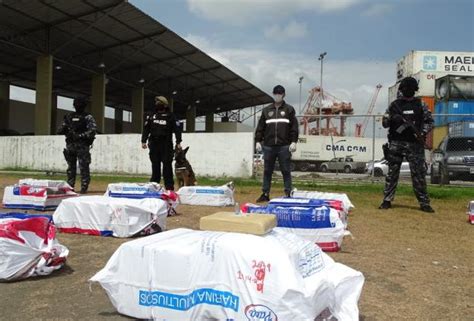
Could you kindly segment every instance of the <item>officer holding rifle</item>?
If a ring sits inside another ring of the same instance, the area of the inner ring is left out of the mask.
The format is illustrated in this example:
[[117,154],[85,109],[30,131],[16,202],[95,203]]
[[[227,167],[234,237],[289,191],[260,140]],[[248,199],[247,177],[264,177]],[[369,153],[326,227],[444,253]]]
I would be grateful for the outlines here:
[[385,210],[389,209],[394,198],[398,182],[401,164],[404,158],[409,162],[413,187],[415,194],[420,205],[421,210],[428,213],[434,213],[433,209],[430,205],[430,200],[427,192],[426,175],[427,170],[424,153],[426,136],[432,128],[433,121],[431,113],[419,98],[415,98],[415,92],[419,90],[417,80],[411,77],[406,77],[400,82],[399,91],[402,96],[391,103],[384,116],[382,122],[383,127],[388,129],[388,144],[384,144],[384,154],[385,158],[388,162],[389,168],[384,190],[384,198],[379,208]]

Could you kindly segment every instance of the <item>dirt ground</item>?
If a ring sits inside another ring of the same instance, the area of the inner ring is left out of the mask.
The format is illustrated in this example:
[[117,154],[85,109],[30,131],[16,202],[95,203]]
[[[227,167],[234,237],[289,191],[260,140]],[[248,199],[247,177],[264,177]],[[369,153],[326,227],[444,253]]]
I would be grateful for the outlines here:
[[[436,199],[431,203],[438,213],[432,215],[419,212],[414,195],[404,195],[397,197],[394,209],[387,211],[377,210],[381,197],[380,193],[369,193],[357,188],[347,187],[347,193],[356,207],[349,220],[349,227],[353,237],[345,237],[342,252],[329,254],[336,260],[362,272],[366,279],[359,305],[361,320],[474,320],[474,253],[473,249],[474,227],[467,223],[465,213],[469,198],[474,199],[474,188],[471,196],[446,199]],[[59,241],[70,249],[70,254],[65,267],[49,276],[29,279],[10,283],[0,283],[0,320],[110,320],[131,319],[117,313],[102,289],[97,285],[89,286],[88,279],[101,269],[120,244],[130,240],[122,239],[66,234],[58,234]],[[184,227],[197,229],[200,217],[216,212],[219,208],[179,206],[180,216],[168,217],[168,229]],[[238,202],[254,201],[259,195],[259,187],[237,187],[236,196]],[[0,196],[6,185],[15,183],[21,176],[0,175]],[[92,193],[104,193],[106,182],[94,182],[91,187]]]

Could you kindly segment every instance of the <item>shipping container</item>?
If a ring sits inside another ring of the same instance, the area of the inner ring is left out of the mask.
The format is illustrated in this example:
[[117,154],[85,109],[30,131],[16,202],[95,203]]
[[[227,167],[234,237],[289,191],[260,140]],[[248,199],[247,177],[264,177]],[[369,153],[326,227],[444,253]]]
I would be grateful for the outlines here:
[[[449,123],[461,121],[469,121],[474,120],[474,101],[436,101],[435,107],[434,126],[444,126]],[[456,116],[456,115],[464,114],[464,116]],[[440,116],[439,114],[445,114],[444,116]]]
[[474,137],[474,121],[461,121],[463,122],[458,122],[450,123],[448,126],[448,130],[449,136],[467,136]]
[[433,149],[435,149],[439,147],[439,145],[444,138],[445,137],[448,135],[448,126],[441,126],[437,127],[434,127],[432,133],[433,131],[433,139],[432,137],[433,144],[432,142]]
[[389,105],[395,100],[398,98],[398,89],[399,83],[396,83],[396,84],[388,88],[388,105]]
[[424,72],[419,72],[412,75],[411,76],[417,80],[418,80],[419,89],[416,94],[419,96],[435,96],[435,85],[436,79],[446,76],[448,74],[445,72],[426,72],[422,71]]
[[427,96],[423,96],[421,97],[417,97],[421,99],[421,100],[428,108],[433,114],[434,111],[434,106],[435,102],[434,97],[430,96],[432,97]]
[[372,149],[374,142],[372,138],[341,136],[336,137],[328,136],[306,135],[300,135],[299,138],[297,151],[292,156],[292,160],[299,161],[327,161],[336,157],[350,157],[355,161],[367,161],[372,159],[372,155],[374,152],[376,160],[383,157],[382,145],[388,140],[385,138],[375,138],[375,150]]
[[438,78],[435,82],[435,95],[438,100],[474,100],[474,76],[457,76],[449,75],[444,77]]
[[[429,110],[430,110],[433,114],[434,110],[435,101],[433,96],[416,96],[419,98],[426,104]],[[388,105],[396,99],[397,99],[398,95],[398,84],[395,85],[390,87],[389,86],[389,90],[388,97],[389,97],[388,101]]]
[[442,72],[454,75],[469,75],[474,76],[474,52],[457,52],[435,51],[411,51],[397,62],[397,80],[400,80],[405,77],[413,75],[421,71],[432,72]]

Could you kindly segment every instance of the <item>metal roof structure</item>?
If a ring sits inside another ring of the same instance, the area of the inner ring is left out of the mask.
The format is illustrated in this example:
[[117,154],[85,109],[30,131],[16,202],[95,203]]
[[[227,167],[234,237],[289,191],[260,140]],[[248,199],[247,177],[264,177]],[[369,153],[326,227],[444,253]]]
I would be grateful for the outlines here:
[[131,89],[144,85],[146,101],[156,94],[171,96],[175,92],[175,112],[182,117],[190,104],[197,104],[197,114],[202,115],[208,112],[220,112],[254,106],[271,102],[271,97],[200,50],[125,0],[0,0],[0,79],[6,80],[15,85],[34,89],[36,78],[36,59],[39,55],[50,54],[54,57],[53,89],[55,93],[69,97],[91,94],[91,75],[104,72],[108,80],[106,102],[108,106],[130,110]]

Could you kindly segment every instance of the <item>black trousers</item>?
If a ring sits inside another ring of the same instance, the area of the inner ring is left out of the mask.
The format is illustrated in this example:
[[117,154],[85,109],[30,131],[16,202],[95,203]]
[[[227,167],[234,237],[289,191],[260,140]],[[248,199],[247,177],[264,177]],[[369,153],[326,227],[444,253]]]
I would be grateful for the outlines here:
[[149,144],[149,155],[152,165],[152,175],[150,181],[153,182],[160,183],[162,174],[161,169],[161,164],[163,164],[163,175],[165,188],[168,190],[174,190],[174,183],[173,174],[172,163],[174,152],[173,148],[172,141],[163,140],[155,139],[150,139]]
[[262,191],[268,194],[270,191],[271,186],[272,176],[274,169],[276,160],[278,159],[281,172],[283,177],[284,183],[284,190],[287,195],[291,192],[292,188],[291,165],[291,154],[289,150],[289,145],[284,145],[282,146],[263,146],[264,164],[264,173]]

